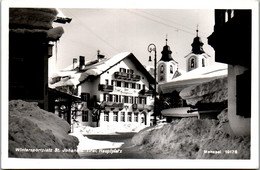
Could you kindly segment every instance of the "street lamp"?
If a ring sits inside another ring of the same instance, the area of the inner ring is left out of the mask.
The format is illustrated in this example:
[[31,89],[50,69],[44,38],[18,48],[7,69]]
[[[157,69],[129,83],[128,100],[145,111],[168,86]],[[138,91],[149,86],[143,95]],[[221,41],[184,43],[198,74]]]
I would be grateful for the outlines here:
[[[157,74],[156,73],[157,67],[156,69],[157,59],[156,52],[156,48],[155,44],[149,44],[148,48],[148,52],[151,53],[153,50],[154,52],[154,89],[153,93],[154,97],[154,125],[156,125],[156,105],[157,101],[156,94],[156,83],[157,85],[156,76]],[[151,56],[151,54],[149,57],[149,61],[152,61]]]

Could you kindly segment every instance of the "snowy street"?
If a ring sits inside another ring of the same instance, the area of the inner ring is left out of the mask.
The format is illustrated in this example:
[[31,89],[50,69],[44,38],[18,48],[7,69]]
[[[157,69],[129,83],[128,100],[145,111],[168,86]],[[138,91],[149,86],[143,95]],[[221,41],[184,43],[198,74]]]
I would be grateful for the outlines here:
[[[80,157],[84,159],[148,159],[153,157],[151,155],[144,152],[133,146],[131,139],[135,133],[133,132],[129,132],[127,133],[108,134],[88,135],[83,138],[87,138],[89,142],[91,141],[91,143],[85,143],[84,145],[89,145],[93,144],[96,146],[91,149],[86,150],[85,148],[84,152],[79,152]],[[110,143],[110,148],[106,148],[103,146],[105,145],[108,147]]]

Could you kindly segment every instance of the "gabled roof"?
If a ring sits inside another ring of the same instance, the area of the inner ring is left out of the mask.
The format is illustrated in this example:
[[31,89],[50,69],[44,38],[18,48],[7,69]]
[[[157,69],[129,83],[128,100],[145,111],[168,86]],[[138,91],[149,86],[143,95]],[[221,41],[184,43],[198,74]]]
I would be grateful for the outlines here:
[[128,52],[124,52],[116,55],[110,58],[106,58],[98,62],[93,62],[91,61],[87,62],[84,69],[80,71],[70,71],[72,70],[62,71],[57,73],[52,76],[53,79],[57,74],[57,77],[64,77],[64,75],[68,76],[69,78],[68,79],[64,79],[61,81],[51,85],[50,87],[53,88],[60,86],[71,85],[78,85],[86,81],[89,77],[89,76],[93,77],[99,76],[123,60],[127,58],[129,58],[135,64],[136,68],[144,74],[147,78],[149,82],[153,82],[155,80],[152,76],[139,61],[132,53]]
[[96,64],[89,65],[84,68],[84,72],[82,73],[80,78],[79,80],[81,83],[85,81],[88,77],[89,76],[98,76],[102,74],[112,67],[120,62],[125,59],[128,58],[131,60],[132,60],[136,67],[137,68],[148,78],[148,81],[152,81],[154,80],[152,76],[150,74],[139,61],[132,53],[128,52],[124,52],[116,55],[111,58],[104,59],[99,62],[95,63]]

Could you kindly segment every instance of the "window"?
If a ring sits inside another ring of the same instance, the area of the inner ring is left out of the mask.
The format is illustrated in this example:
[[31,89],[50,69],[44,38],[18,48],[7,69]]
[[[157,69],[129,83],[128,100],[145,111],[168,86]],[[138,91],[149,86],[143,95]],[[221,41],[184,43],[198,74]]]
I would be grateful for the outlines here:
[[109,80],[107,78],[105,81],[106,86],[107,85],[109,84]]
[[114,80],[111,80],[111,85],[114,85]]
[[137,96],[136,98],[135,96],[135,104],[138,104],[138,100],[139,101]]
[[124,101],[125,97],[123,96],[121,96],[121,102],[124,103],[125,103],[125,99]]
[[126,73],[126,69],[124,68],[120,68],[120,72],[122,72]]
[[139,100],[139,104],[142,104],[142,98],[140,96]]
[[125,96],[124,99],[125,101],[123,102],[128,103],[128,96]]
[[163,74],[164,72],[164,66],[162,64],[160,67],[160,73]]
[[139,84],[135,84],[137,85],[137,89],[141,89],[141,85]]
[[127,116],[127,120],[128,122],[132,122],[132,112],[128,112]]
[[109,94],[109,101],[112,102],[113,100],[113,95]]
[[121,122],[125,122],[125,112],[121,112],[121,114],[120,118]]
[[141,99],[142,101],[141,105],[142,104],[146,104],[146,98],[144,97]]
[[134,114],[134,122],[138,122],[138,112],[137,112],[135,113]]
[[113,121],[119,122],[118,121],[118,112],[113,112]]
[[173,74],[173,67],[174,66],[170,65],[170,74]]
[[136,87],[136,83],[132,83],[132,88],[135,89]]
[[145,90],[145,84],[143,84],[143,90]]
[[110,112],[106,111],[104,113],[104,121],[109,122],[109,113]]
[[104,101],[109,101],[109,94],[104,93]]
[[118,95],[115,95],[115,102],[118,102]]
[[117,81],[116,84],[117,87],[121,87],[121,81]]
[[81,100],[84,101],[88,102],[90,97],[90,94],[88,93],[81,93]]
[[202,62],[202,67],[205,67],[205,59],[203,57]]
[[129,96],[129,103],[133,103],[133,97]]
[[83,110],[82,113],[82,122],[88,122],[88,111]]
[[118,95],[118,101],[117,102],[121,103],[121,95]]
[[129,87],[129,83],[127,82],[126,81],[124,87],[127,88]]
[[129,69],[128,68],[127,73],[133,74],[135,72],[131,69]]
[[195,68],[195,59],[193,58],[191,59],[190,68]]

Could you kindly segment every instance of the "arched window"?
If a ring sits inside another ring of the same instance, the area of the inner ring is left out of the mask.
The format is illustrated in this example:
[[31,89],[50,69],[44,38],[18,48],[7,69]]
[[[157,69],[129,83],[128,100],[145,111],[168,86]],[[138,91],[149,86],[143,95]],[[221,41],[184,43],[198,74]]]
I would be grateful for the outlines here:
[[164,72],[164,66],[162,64],[160,67],[160,73],[163,74]]
[[193,57],[190,61],[190,68],[195,68],[195,59]]
[[174,66],[170,65],[170,74],[173,74],[173,67]]
[[205,67],[205,59],[203,57],[202,62],[202,67]]

